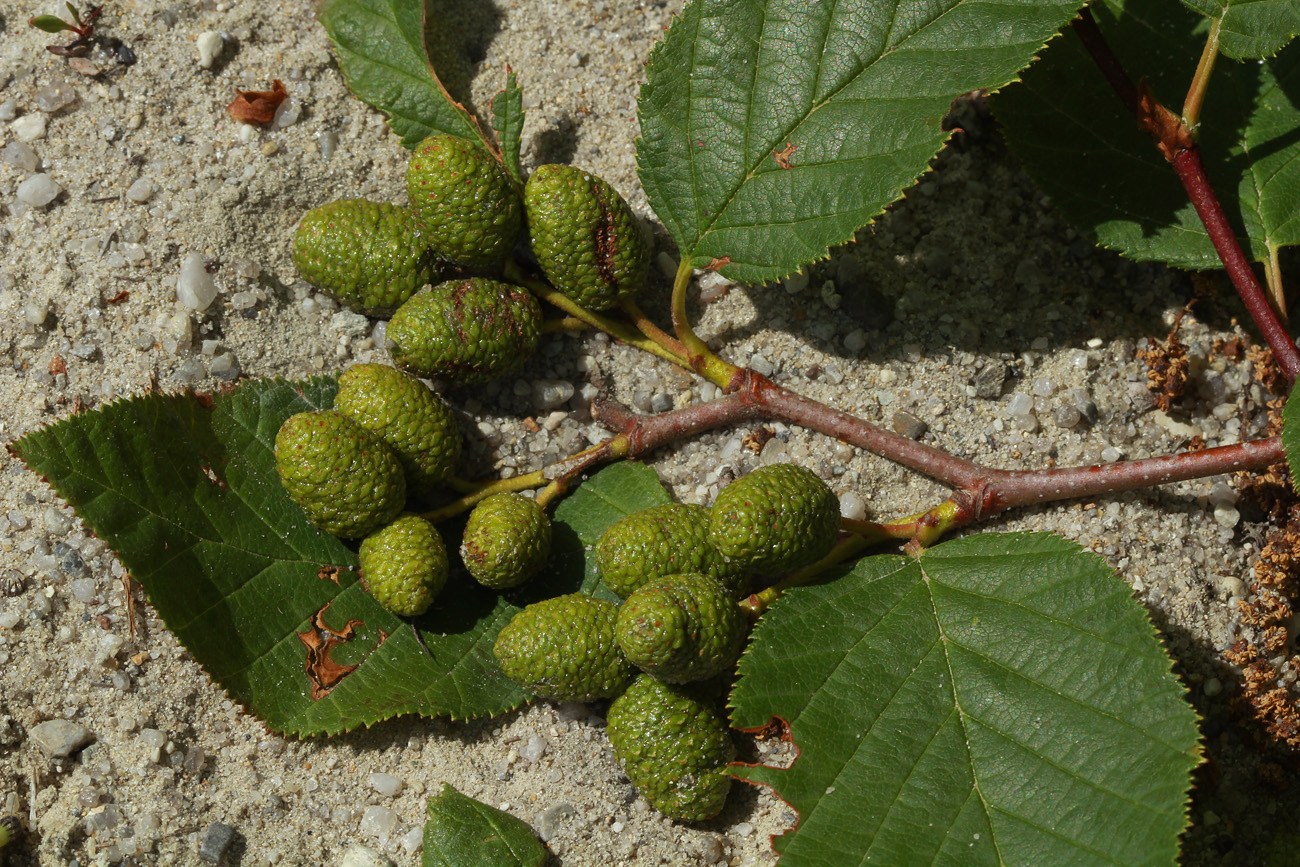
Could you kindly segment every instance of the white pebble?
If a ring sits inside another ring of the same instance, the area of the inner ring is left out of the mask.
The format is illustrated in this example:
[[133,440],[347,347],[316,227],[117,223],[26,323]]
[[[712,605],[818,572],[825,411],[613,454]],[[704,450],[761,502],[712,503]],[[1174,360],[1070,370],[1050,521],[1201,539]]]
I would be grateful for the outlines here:
[[1006,412],[1008,416],[1019,416],[1026,415],[1033,411],[1034,407],[1034,401],[1029,395],[1021,393],[1014,393],[1006,404]]
[[153,182],[149,179],[145,177],[141,177],[134,182],[126,191],[126,197],[133,202],[140,204],[148,202],[155,192]]
[[54,200],[63,189],[47,175],[42,173],[33,175],[19,184],[16,191],[16,195],[19,201],[31,207],[44,207]]
[[567,381],[542,379],[533,382],[531,386],[531,397],[535,408],[539,410],[551,410],[563,405],[573,397],[575,390],[573,384]]
[[394,812],[386,807],[378,806],[368,806],[365,811],[359,825],[360,832],[365,835],[376,837],[385,842],[397,824],[398,817]]
[[345,851],[339,863],[340,867],[393,867],[393,862],[381,853],[360,844],[354,844]]
[[22,172],[29,173],[35,172],[39,165],[39,155],[28,145],[19,141],[10,141],[0,152],[0,160]]
[[207,272],[202,255],[196,252],[188,254],[183,263],[176,287],[178,301],[187,308],[201,312],[206,310],[216,298],[217,288],[212,276]]
[[274,115],[272,125],[273,129],[283,129],[293,125],[300,119],[302,111],[302,104],[300,100],[293,98],[288,98],[281,102]]
[[377,772],[369,775],[368,782],[378,793],[387,797],[395,797],[402,791],[404,784],[402,780],[388,773]]
[[210,69],[219,57],[224,48],[224,40],[218,31],[205,31],[198,36],[195,43],[198,54],[198,64],[205,69]]
[[29,142],[44,138],[47,130],[47,120],[45,114],[29,114],[14,120],[10,126],[17,139],[24,142]]
[[401,839],[402,848],[409,854],[414,854],[421,851],[423,843],[423,826],[417,825],[405,834]]
[[847,491],[840,498],[840,512],[842,517],[854,520],[865,520],[866,514],[866,505],[860,495],[852,491]]
[[1235,528],[1240,520],[1240,513],[1232,504],[1221,503],[1214,508],[1214,517],[1216,522],[1222,527],[1229,529]]

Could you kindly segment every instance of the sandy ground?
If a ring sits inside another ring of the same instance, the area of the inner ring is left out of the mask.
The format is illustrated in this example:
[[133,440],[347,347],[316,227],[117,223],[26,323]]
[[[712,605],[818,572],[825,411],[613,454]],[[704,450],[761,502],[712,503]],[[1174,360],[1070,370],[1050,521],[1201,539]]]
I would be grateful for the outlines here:
[[[101,74],[87,78],[43,47],[58,40],[25,25],[28,16],[62,7],[0,0],[0,436],[5,442],[85,407],[157,385],[211,390],[239,377],[299,377],[385,356],[368,323],[339,311],[299,280],[288,255],[292,227],[306,209],[346,196],[402,202],[405,154],[380,115],[348,96],[310,3],[120,1],[107,3],[100,26],[135,55],[92,54]],[[403,718],[331,740],[285,741],[236,709],[143,604],[138,639],[129,641],[119,564],[38,478],[0,451],[0,806],[30,827],[6,854],[9,864],[190,864],[214,821],[236,829],[228,864],[339,864],[348,845],[364,842],[404,864],[417,863],[424,797],[447,783],[533,823],[563,865],[775,864],[767,838],[792,824],[793,813],[771,794],[743,786],[720,818],[698,827],[677,826],[645,808],[611,757],[600,720],[581,707],[540,704],[493,721],[465,724]],[[997,466],[1033,468],[1168,453],[1196,434],[1223,444],[1259,431],[1246,364],[1207,358],[1212,339],[1235,335],[1232,301],[1203,305],[1183,329],[1196,361],[1196,394],[1170,415],[1152,409],[1134,346],[1164,332],[1190,293],[1187,277],[1099,252],[1067,226],[1022,176],[986,123],[969,114],[966,133],[910,196],[808,279],[756,290],[710,283],[700,331],[780,383],[883,424],[923,432],[925,440]],[[1055,530],[1098,551],[1123,572],[1163,630],[1198,709],[1214,766],[1193,796],[1185,864],[1258,864],[1278,833],[1294,833],[1295,795],[1259,783],[1260,754],[1228,708],[1236,675],[1217,659],[1240,632],[1233,599],[1245,596],[1259,531],[1242,519],[1218,479],[1010,515],[993,528]],[[603,174],[649,217],[634,171],[635,97],[647,52],[679,3],[509,2],[463,4],[474,103],[484,107],[512,64],[526,93],[525,163],[566,162]],[[582,372],[594,363],[619,398],[648,412],[713,397],[715,390],[630,350],[593,337],[553,337],[521,377],[453,398],[478,436],[470,468],[483,473],[529,470],[587,444]],[[794,460],[819,470],[840,494],[880,519],[911,513],[942,500],[943,488],[842,444],[782,426],[760,457],[739,447],[740,431],[719,431],[657,458],[654,466],[682,501],[709,503],[724,481],[771,460]],[[225,114],[236,89],[264,89],[281,78],[301,113],[281,129],[242,128]],[[177,302],[176,278],[190,253],[216,264],[217,300],[201,315]],[[28,733],[45,719],[75,720],[96,738],[72,758],[48,759]],[[558,411],[534,405],[534,382],[569,381],[578,392],[542,434],[527,435],[524,421]],[[23,205],[18,186],[41,173],[59,188],[49,205]],[[222,50],[210,69],[199,66],[198,36],[217,31]],[[659,275],[643,306],[662,315],[667,295]]]

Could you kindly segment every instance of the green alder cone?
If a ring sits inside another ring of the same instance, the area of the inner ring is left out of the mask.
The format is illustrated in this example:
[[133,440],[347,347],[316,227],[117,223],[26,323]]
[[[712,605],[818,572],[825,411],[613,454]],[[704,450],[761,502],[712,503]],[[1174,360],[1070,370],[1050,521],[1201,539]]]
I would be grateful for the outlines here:
[[419,376],[437,377],[461,384],[476,384],[519,371],[535,350],[540,337],[541,311],[537,300],[523,288],[484,278],[471,278],[424,288],[399,308],[390,321],[386,332],[393,360],[399,366]]
[[368,591],[386,609],[400,616],[416,616],[424,613],[444,587],[449,573],[448,553],[440,534],[430,522],[415,514],[406,514],[363,539],[359,551],[360,569]]
[[428,242],[444,258],[463,265],[491,265],[503,262],[510,253],[522,225],[523,209],[517,186],[502,164],[482,147],[467,139],[449,135],[435,135],[423,140],[408,162],[407,183],[408,200]]
[[747,564],[757,574],[768,576],[783,574],[814,562],[827,554],[835,542],[840,526],[839,502],[833,491],[810,470],[791,464],[773,464],[756,470],[729,485],[720,492],[710,513],[709,541],[726,556]]
[[731,594],[719,581],[702,574],[667,575],[653,580],[633,593],[620,608],[616,624],[616,638],[628,659],[639,668],[665,682],[679,683],[704,680],[732,668],[740,654],[746,631],[747,621]]
[[723,808],[733,780],[725,769],[736,755],[725,716],[681,686],[665,684],[648,675],[641,675],[611,704],[607,717],[607,734],[614,751],[630,780],[653,807],[673,819],[696,822],[715,816]]
[[647,582],[664,575],[687,573],[704,573],[717,579],[735,595],[740,595],[748,585],[748,573],[743,564],[729,560],[708,541],[709,510],[702,506],[675,503],[654,506],[624,517],[608,529],[594,548],[595,559],[605,585],[625,599]]
[[649,237],[624,200],[607,182],[582,170],[562,165],[543,165],[534,172],[525,186],[524,197],[532,251],[549,282],[560,292],[587,309],[597,311],[610,308],[645,285],[649,270],[651,246]]
[[352,366],[339,377],[339,388],[333,408],[380,437],[393,451],[405,470],[408,488],[411,493],[422,494],[436,489],[452,477],[462,452],[462,438],[452,411],[438,396],[417,379],[386,365],[366,363]]
[[517,493],[500,493],[484,499],[471,512],[464,531],[460,554],[468,572],[481,584],[492,589],[506,589],[520,586],[540,570],[550,555],[552,532],[551,521],[545,508],[532,499]]
[[615,640],[615,623],[619,607],[613,603],[576,593],[552,598],[528,606],[514,616],[500,633],[494,647],[494,654],[506,675],[525,689],[541,697],[557,701],[588,701],[620,695],[635,673]]
[[294,236],[292,254],[295,265],[305,279],[348,308],[371,315],[388,315],[422,287],[439,279],[441,267],[410,210],[383,203],[352,199],[333,202],[309,211],[302,219]]
[[403,470],[395,455],[379,438],[349,418],[332,409],[295,414],[283,423],[277,434],[274,449],[277,469],[290,498],[302,507],[312,524],[334,535],[346,538],[361,538],[395,519],[405,505],[406,485]]

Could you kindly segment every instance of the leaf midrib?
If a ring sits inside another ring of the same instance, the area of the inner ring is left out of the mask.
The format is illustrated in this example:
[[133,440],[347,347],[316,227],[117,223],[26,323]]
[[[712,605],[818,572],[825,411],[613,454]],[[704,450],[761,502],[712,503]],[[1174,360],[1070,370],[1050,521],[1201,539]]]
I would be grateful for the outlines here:
[[[722,205],[705,225],[700,210],[702,200],[693,149],[689,148],[689,131],[694,128],[695,104],[693,88],[688,85],[687,147],[692,156],[691,162],[697,225],[702,225],[690,254],[696,255],[705,238],[713,231],[718,221],[730,208],[743,188],[753,179],[767,158],[765,153],[747,168],[743,176],[734,183]],[[881,53],[863,66],[840,86],[814,105],[776,137],[777,140],[788,138],[822,108],[883,59],[893,53],[957,8],[971,0],[959,0],[909,35],[896,46],[889,47],[887,38]],[[820,79],[831,28],[829,24],[840,5],[837,1],[821,35],[822,41],[816,76]],[[756,91],[751,86],[746,106],[745,154],[748,154],[749,134],[753,124],[749,122],[755,107]],[[889,35],[892,31],[897,18],[898,6],[896,1],[889,22]],[[694,68],[694,46],[697,40],[692,40],[690,68]],[[766,27],[768,6],[764,4],[762,28]],[[757,50],[752,64],[753,75],[757,75]]]

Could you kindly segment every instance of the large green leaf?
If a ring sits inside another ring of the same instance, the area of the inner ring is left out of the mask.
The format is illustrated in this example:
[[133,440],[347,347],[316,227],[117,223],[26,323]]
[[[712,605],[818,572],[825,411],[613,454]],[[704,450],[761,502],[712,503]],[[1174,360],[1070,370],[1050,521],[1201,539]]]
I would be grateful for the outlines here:
[[774,716],[786,721],[800,754],[789,770],[745,766],[738,774],[771,785],[800,813],[797,828],[776,840],[782,867],[841,867],[864,864],[1020,865],[1175,864],[1192,768],[1199,762],[1195,718],[1144,609],[1101,559],[1062,539],[1044,534],[986,534],[940,545],[915,560],[893,556],[869,557],[837,581],[790,591],[764,616],[740,665],[741,678],[731,698],[737,727],[761,727]]
[[[1095,232],[1098,242],[1139,260],[1157,260],[1193,269],[1220,268],[1221,263],[1180,182],[1147,135],[1139,130],[1076,37],[1056,41],[1017,84],[995,97],[994,107],[1011,144],[1028,172],[1075,224]],[[1274,59],[1244,63],[1221,60],[1215,67],[1202,112],[1199,133],[1201,155],[1211,180],[1245,250],[1256,261],[1269,261],[1273,250],[1300,242],[1300,127],[1300,44],[1292,44]],[[1145,77],[1158,99],[1175,111],[1180,108],[1210,24],[1180,4],[1159,0],[1096,3],[1092,10],[1102,31],[1133,78]]]
[[390,126],[401,138],[404,146],[413,150],[426,136],[443,133],[482,141],[482,132],[476,120],[449,91],[429,60],[433,59],[444,78],[459,64],[459,49],[445,23],[456,15],[453,0],[323,0],[318,14],[338,54],[341,69],[351,91],[363,101],[390,115]]
[[975,88],[998,88],[1013,78],[1080,7],[1078,0],[844,0],[831,4],[800,0],[692,0],[652,54],[638,104],[643,138],[638,143],[640,177],[652,205],[687,259],[700,268],[718,259],[726,276],[751,282],[775,279],[827,254],[828,247],[845,242],[912,184],[947,137],[940,124],[954,98]]
[[1235,59],[1260,58],[1274,55],[1300,32],[1300,0],[1182,0],[1186,6],[1219,23],[1219,51]]
[[[557,593],[597,588],[583,553],[611,523],[649,502],[668,501],[652,470],[640,465],[615,465],[596,475],[556,508],[554,552],[546,575],[505,598],[456,573],[428,614],[406,621],[378,607],[356,578],[356,552],[308,523],[281,487],[274,466],[273,437],[289,414],[331,405],[336,385],[331,377],[298,384],[275,380],[253,381],[217,398],[153,394],[121,401],[61,421],[15,442],[14,451],[76,509],[88,526],[116,551],[167,625],[220,685],[275,730],[300,734],[332,733],[406,713],[468,717],[502,712],[525,702],[527,695],[504,677],[490,654],[497,632],[521,605]],[[359,621],[348,639],[334,645],[326,662],[307,647],[346,630],[349,620]],[[318,694],[338,672],[330,664],[358,666],[323,695]],[[310,657],[317,657],[317,685],[307,676]]]
[[422,867],[541,867],[548,854],[527,823],[516,817],[460,793],[449,784],[444,783],[442,794],[427,801],[428,819],[424,825]]

